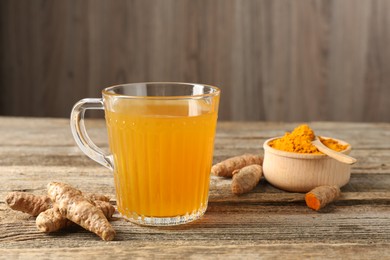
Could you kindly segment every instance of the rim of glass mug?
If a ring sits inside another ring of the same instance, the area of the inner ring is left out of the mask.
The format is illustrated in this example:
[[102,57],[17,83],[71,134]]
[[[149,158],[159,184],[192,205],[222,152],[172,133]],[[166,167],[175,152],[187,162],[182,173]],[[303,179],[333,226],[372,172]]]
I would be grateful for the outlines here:
[[[102,94],[107,96],[120,98],[133,99],[141,99],[164,100],[168,100],[172,99],[176,100],[197,99],[201,99],[207,97],[212,97],[220,95],[221,90],[218,87],[206,84],[196,83],[174,82],[141,82],[137,83],[129,83],[114,85],[106,88],[102,90]],[[130,95],[115,93],[113,89],[117,89],[121,87],[138,87],[141,85],[145,86],[150,85],[165,85],[178,86],[199,87],[199,93],[184,95],[156,95],[152,96],[144,95]],[[209,91],[204,91],[206,87]]]

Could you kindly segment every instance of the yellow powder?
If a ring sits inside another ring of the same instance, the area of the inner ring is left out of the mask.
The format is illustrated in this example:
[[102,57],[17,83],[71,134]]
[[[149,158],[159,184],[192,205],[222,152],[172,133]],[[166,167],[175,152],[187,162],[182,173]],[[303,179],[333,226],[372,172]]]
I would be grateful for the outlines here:
[[[294,129],[292,133],[286,132],[283,138],[274,140],[269,143],[270,146],[276,149],[284,151],[300,153],[322,154],[311,142],[315,137],[314,131],[307,125],[303,124]],[[348,145],[343,145],[339,143],[333,139],[325,139],[320,137],[321,142],[326,146],[336,151],[342,151],[346,149]]]

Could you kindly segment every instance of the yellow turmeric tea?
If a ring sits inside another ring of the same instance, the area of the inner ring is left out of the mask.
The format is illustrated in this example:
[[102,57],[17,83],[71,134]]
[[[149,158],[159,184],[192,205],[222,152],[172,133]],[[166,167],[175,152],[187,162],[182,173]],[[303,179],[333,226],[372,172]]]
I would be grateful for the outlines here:
[[[324,154],[318,150],[311,142],[315,139],[315,135],[313,130],[307,125],[303,124],[294,129],[292,133],[286,132],[282,138],[276,139],[269,142],[269,146],[279,150],[291,152],[301,153],[320,154]],[[348,145],[343,145],[339,143],[333,139],[327,139],[319,137],[321,142],[327,147],[336,151],[342,151],[346,149]]]
[[114,177],[117,194],[117,202],[118,210],[121,214],[130,219],[135,219],[139,217],[173,217],[205,210],[207,206],[210,172],[212,164],[212,158],[217,117],[217,112],[199,113],[193,116],[188,116],[189,105],[165,104],[140,102],[138,106],[134,100],[131,106],[118,103],[115,108],[115,112],[106,109],[106,117],[111,151],[115,161]]

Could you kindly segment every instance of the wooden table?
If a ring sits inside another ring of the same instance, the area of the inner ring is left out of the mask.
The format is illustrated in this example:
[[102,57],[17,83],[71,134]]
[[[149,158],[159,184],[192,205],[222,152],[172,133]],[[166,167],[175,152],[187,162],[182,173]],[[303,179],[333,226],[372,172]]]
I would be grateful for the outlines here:
[[[137,226],[121,219],[111,222],[117,233],[115,241],[105,242],[92,233],[76,228],[48,235],[37,231],[34,218],[11,210],[5,205],[4,198],[9,191],[25,191],[44,195],[48,181],[62,181],[73,185],[86,192],[101,192],[111,195],[114,205],[115,201],[112,173],[83,155],[71,137],[68,119],[20,118],[0,117],[0,258],[16,257],[23,258],[51,258],[55,257],[76,259],[95,258],[123,258],[127,256],[173,258],[191,257],[200,258],[276,258],[299,258],[303,257],[326,258],[362,258],[379,259],[390,258],[390,124],[314,122],[310,124],[317,134],[343,139],[351,143],[353,148],[351,155],[359,160],[353,167],[351,180],[343,189],[341,199],[317,213],[306,207],[303,194],[285,192],[272,187],[263,178],[254,192],[238,197],[230,193],[230,180],[212,177],[208,210],[201,220],[182,226],[158,228]],[[282,134],[287,130],[293,129],[299,123],[263,123],[220,122],[217,131],[214,162],[243,153],[262,153],[262,144],[265,139]],[[107,148],[106,132],[103,120],[89,120],[87,125],[91,137],[99,146]]]

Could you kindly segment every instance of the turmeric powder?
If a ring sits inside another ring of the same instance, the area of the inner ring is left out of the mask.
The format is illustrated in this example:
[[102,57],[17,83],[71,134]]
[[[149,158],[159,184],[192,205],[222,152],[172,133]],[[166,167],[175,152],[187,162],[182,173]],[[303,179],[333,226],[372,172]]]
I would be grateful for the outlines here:
[[214,175],[224,177],[232,177],[232,174],[234,170],[238,170],[246,166],[254,164],[262,165],[263,160],[261,156],[260,155],[248,154],[244,154],[244,155],[233,157],[216,164],[211,169],[211,173]]
[[[292,133],[286,132],[282,138],[276,139],[269,142],[269,146],[279,150],[298,153],[324,154],[318,150],[311,142],[315,139],[315,135],[313,130],[307,125],[303,124],[294,129]],[[339,143],[333,139],[327,139],[319,137],[320,141],[327,147],[336,151],[342,151],[346,149],[348,145],[343,145]]]
[[305,195],[305,200],[308,207],[312,209],[317,211],[332,202],[340,196],[341,192],[339,187],[337,186],[320,186],[315,188],[309,192]]

